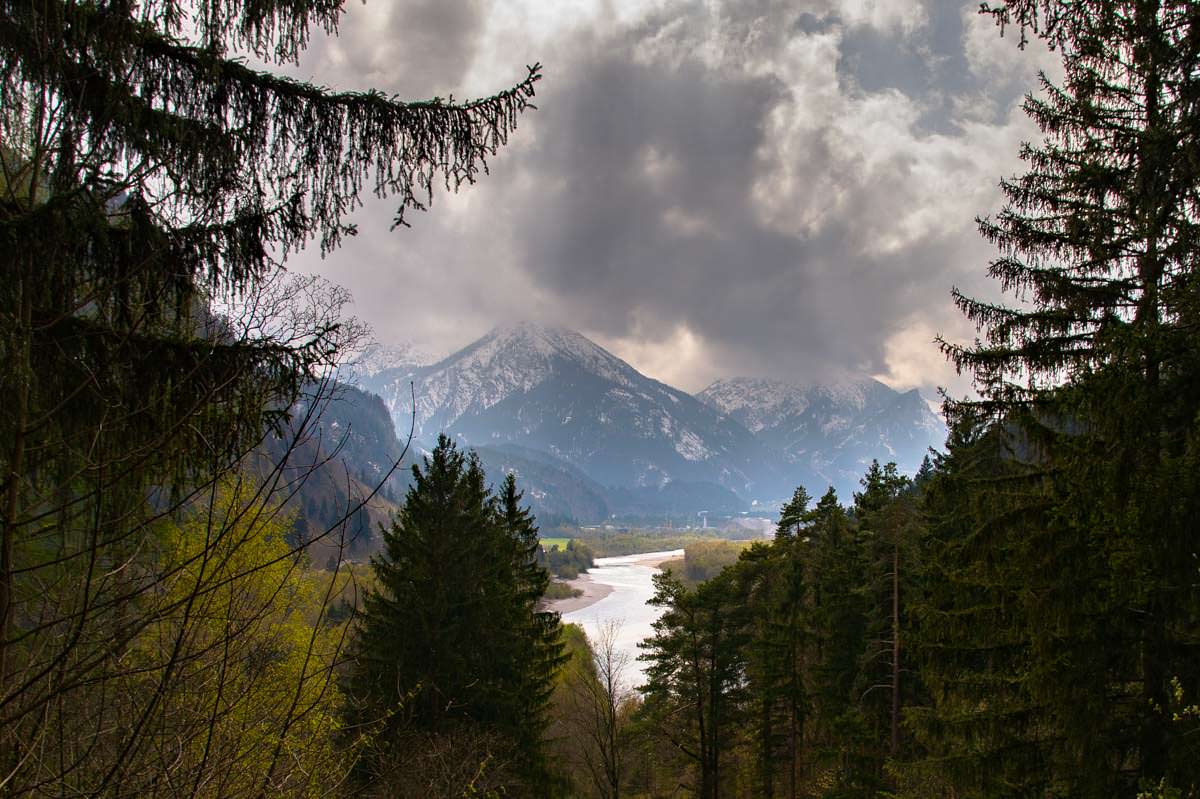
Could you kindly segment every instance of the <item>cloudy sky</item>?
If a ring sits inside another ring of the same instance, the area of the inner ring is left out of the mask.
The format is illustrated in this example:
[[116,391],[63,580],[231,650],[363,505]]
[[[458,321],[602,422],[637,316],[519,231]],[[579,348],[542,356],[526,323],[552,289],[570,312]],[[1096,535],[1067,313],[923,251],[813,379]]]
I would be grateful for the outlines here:
[[487,95],[516,83],[534,61],[545,65],[536,103],[481,183],[457,195],[438,195],[429,213],[411,215],[412,228],[388,232],[396,203],[370,200],[356,217],[361,234],[323,261],[313,251],[292,262],[292,269],[320,272],[354,292],[356,314],[372,324],[382,343],[412,342],[435,355],[447,354],[504,321],[528,319],[577,328],[658,379],[694,391],[725,375],[769,375],[814,382],[844,371],[871,374],[898,388],[967,390],[931,342],[936,333],[967,341],[975,335],[949,301],[952,285],[976,294],[994,294],[985,272],[990,250],[975,231],[974,217],[1000,209],[997,179],[1020,171],[1018,144],[1037,135],[1018,107],[1040,69],[1055,70],[1055,56],[1036,44],[1019,51],[1013,34],[1003,39],[973,0],[554,0],[368,0],[349,3],[338,38],[314,41],[300,69],[303,77],[337,88],[376,88],[413,98]]

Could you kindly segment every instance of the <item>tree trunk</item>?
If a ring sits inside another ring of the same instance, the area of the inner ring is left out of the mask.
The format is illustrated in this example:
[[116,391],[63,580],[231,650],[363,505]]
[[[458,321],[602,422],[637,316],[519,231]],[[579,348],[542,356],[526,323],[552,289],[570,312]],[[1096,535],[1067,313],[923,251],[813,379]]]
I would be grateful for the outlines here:
[[892,576],[892,682],[890,757],[897,757],[899,746],[900,690],[900,655],[901,651],[900,628],[900,594],[899,571],[900,566],[899,545],[898,540],[894,542]]
[[[20,511],[21,486],[23,481],[26,429],[28,425],[31,357],[31,302],[27,287],[23,286],[18,334],[19,354],[10,368],[16,380],[15,436],[6,479],[8,484],[4,504],[4,516],[0,533],[0,701],[9,698],[11,675],[11,655],[9,643],[12,639],[14,610],[15,580],[14,550]],[[14,763],[14,743],[6,733],[0,739],[0,765],[6,773]]]

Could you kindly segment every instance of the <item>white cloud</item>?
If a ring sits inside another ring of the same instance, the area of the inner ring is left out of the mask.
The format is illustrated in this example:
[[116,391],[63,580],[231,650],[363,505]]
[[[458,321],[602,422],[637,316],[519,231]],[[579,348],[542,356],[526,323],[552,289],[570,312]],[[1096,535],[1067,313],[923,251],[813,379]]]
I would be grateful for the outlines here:
[[910,34],[927,23],[927,13],[923,4],[914,0],[845,0],[837,5],[837,11],[849,24],[868,25],[883,32],[898,35]]
[[953,341],[960,337],[936,329],[925,319],[915,318],[908,321],[903,328],[891,335],[885,342],[885,369],[872,376],[891,387],[901,391],[917,388],[928,398],[934,398],[938,389],[945,389],[953,397],[960,397],[972,392],[971,380],[968,376],[958,375],[953,366],[946,359],[935,342],[938,333]]
[[643,373],[668,384],[693,392],[700,391],[720,376],[720,372],[713,369],[711,354],[708,347],[701,337],[684,325],[679,325],[662,336],[651,334],[635,324],[629,335],[613,338],[600,333],[592,333],[596,341]]
[[1003,36],[991,16],[979,13],[977,6],[965,6],[961,12],[964,30],[964,49],[966,58],[972,72],[981,79],[991,81],[1019,81],[1031,83],[1039,71],[1044,71],[1055,80],[1061,78],[1061,61],[1059,54],[1037,40],[1031,40],[1024,49],[1019,48],[1020,34],[1013,29],[1006,30]]

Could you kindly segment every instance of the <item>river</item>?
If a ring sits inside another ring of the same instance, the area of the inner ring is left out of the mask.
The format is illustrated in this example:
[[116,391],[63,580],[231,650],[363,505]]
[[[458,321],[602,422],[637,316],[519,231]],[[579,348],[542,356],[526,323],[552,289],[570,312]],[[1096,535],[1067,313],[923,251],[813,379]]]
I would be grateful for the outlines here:
[[581,625],[591,640],[595,641],[599,637],[601,625],[614,620],[620,624],[616,639],[617,650],[629,657],[624,675],[626,688],[636,688],[644,682],[646,664],[637,660],[641,652],[637,644],[653,635],[653,624],[664,610],[647,604],[654,594],[652,577],[659,572],[658,564],[664,561],[683,557],[683,549],[615,557],[597,558],[593,567],[588,572],[588,581],[611,588],[610,592],[594,603],[563,614],[562,621]]

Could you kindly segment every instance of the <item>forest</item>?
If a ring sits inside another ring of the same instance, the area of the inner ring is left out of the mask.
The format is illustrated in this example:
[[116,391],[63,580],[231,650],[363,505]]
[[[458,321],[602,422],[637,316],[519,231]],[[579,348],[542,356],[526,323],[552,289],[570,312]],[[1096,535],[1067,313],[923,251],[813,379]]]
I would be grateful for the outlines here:
[[[394,235],[404,235],[407,215],[478,181],[532,108],[542,66],[526,66],[490,97],[409,102],[375,91],[339,91],[284,76],[316,32],[336,34],[342,3],[305,0],[32,0],[0,8],[0,519],[0,796],[822,797],[1180,799],[1200,797],[1200,56],[1200,6],[1187,0],[1009,0],[980,8],[1003,34],[1052,47],[1062,60],[1063,80],[1044,79],[1023,105],[1042,138],[1022,147],[1023,173],[1001,180],[1004,208],[978,220],[996,296],[952,295],[979,335],[973,343],[939,340],[944,355],[975,382],[976,394],[943,403],[951,437],[911,479],[875,461],[852,497],[795,491],[771,540],[730,548],[701,543],[655,579],[660,619],[642,649],[647,682],[634,686],[613,626],[590,638],[543,607],[551,566],[568,574],[592,563],[584,547],[545,553],[515,476],[485,474],[477,456],[444,436],[427,455],[402,451],[372,484],[336,470],[319,418],[337,388],[336,371],[370,340],[343,288],[286,270],[288,258],[307,246],[330,252],[359,231],[349,216],[370,195],[395,202]],[[352,558],[360,530],[374,523],[383,543],[367,564]],[[318,515],[297,499],[307,480],[322,480]],[[402,468],[413,476],[403,497],[389,483]]]

